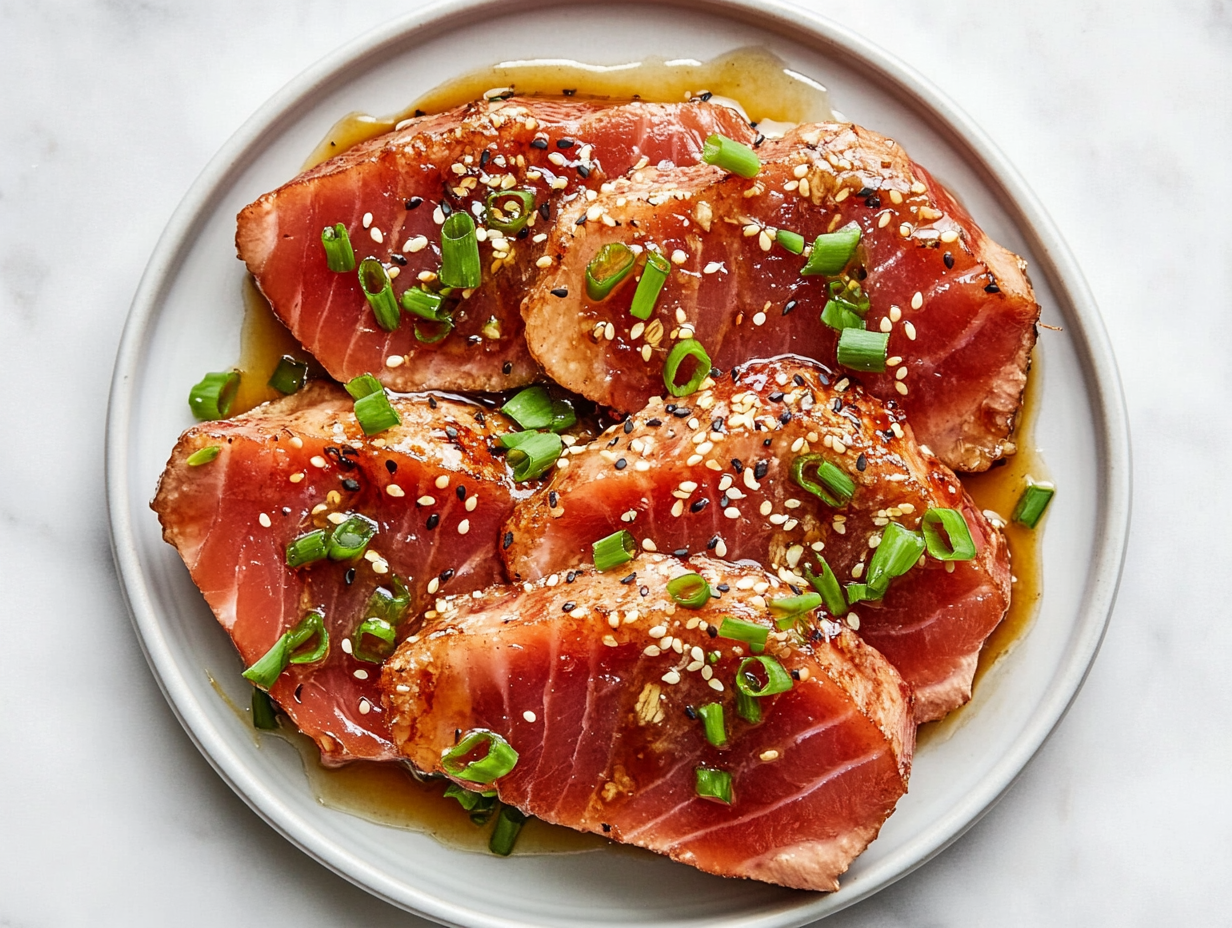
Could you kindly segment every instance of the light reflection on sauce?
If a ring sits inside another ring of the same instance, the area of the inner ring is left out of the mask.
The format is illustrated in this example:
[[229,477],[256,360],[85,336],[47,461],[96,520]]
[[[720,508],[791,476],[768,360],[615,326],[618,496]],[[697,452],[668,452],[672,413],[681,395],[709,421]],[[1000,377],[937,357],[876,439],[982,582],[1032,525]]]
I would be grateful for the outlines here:
[[[426,93],[400,113],[382,117],[352,112],[337,122],[305,163],[305,170],[386,131],[416,112],[435,113],[475,100],[491,89],[510,88],[519,94],[560,96],[567,89],[574,98],[678,102],[703,91],[740,101],[751,119],[789,122],[822,121],[832,118],[828,95],[820,84],[785,67],[784,62],[762,48],[744,48],[708,62],[654,59],[617,66],[592,66],[564,60],[515,61],[471,72]],[[312,740],[286,728],[275,734],[291,742],[300,753],[311,788],[321,804],[384,825],[426,832],[451,847],[486,852],[490,826],[476,827],[454,800],[442,797],[443,783],[421,783],[398,765],[359,762],[335,769],[321,767]],[[281,395],[265,385],[282,354],[308,357],[273,313],[250,279],[245,279],[245,311],[240,364],[241,386],[232,411],[241,412]],[[1032,625],[1042,593],[1038,551],[1042,534],[1011,523],[1006,529],[1015,581],[1009,614],[984,644],[976,674],[976,689],[989,670],[1010,651]],[[1008,519],[1028,476],[1047,480],[1047,471],[1031,440],[1037,405],[1035,383],[1041,375],[1038,357],[1029,382],[1016,434],[1018,453],[990,473],[962,478],[981,509],[991,509]],[[607,840],[529,819],[515,847],[515,854],[574,853],[612,845]],[[966,717],[960,709],[943,720],[920,727],[918,744],[947,739]],[[232,706],[250,727],[249,712]]]

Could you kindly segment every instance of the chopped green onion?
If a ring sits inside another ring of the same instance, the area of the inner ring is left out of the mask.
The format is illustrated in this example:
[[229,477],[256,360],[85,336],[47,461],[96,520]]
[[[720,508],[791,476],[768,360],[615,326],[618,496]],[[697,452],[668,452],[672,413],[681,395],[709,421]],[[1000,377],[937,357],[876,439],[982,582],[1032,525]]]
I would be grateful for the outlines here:
[[1051,484],[1039,483],[1032,483],[1025,489],[1012,514],[1012,520],[1032,529],[1036,527],[1055,493],[1055,489]]
[[535,431],[523,431],[519,432],[514,432],[499,434],[496,439],[499,445],[506,450],[516,448],[539,433]]
[[443,308],[445,300],[441,294],[432,292],[418,287],[412,287],[404,292],[401,298],[402,309],[420,318],[434,322],[442,322],[450,318],[449,312]]
[[508,856],[511,852],[522,827],[528,816],[512,806],[502,805],[495,824],[489,843],[489,848],[492,853],[502,856]]
[[845,268],[855,253],[861,235],[860,227],[853,222],[834,232],[819,235],[815,240],[808,260],[800,272],[803,276],[820,275],[836,276]]
[[717,166],[724,170],[745,178],[755,177],[760,171],[761,164],[757,154],[748,146],[716,133],[709,136],[705,141],[703,146],[702,161]]
[[615,568],[632,560],[637,550],[636,541],[629,532],[621,530],[597,541],[592,544],[593,559],[596,569],[602,572]]
[[400,312],[389,275],[382,262],[373,257],[367,257],[360,262],[358,270],[358,279],[379,327],[388,332],[396,330],[400,321]]
[[194,416],[200,420],[220,420],[228,415],[241,378],[238,372],[208,372],[190,391],[189,404]]
[[724,718],[724,709],[722,704],[716,702],[706,704],[698,707],[697,711],[702,720],[707,741],[717,747],[725,747],[728,742]]
[[841,331],[837,349],[837,363],[850,369],[871,372],[885,372],[889,334],[856,328],[845,328]]
[[321,234],[321,240],[325,252],[328,269],[335,272],[351,272],[355,267],[355,255],[345,226],[340,222],[331,227],[324,227]]
[[[442,766],[449,775],[466,781],[489,784],[512,771],[517,763],[519,755],[505,739],[496,733],[483,729],[472,729],[452,748],[442,755]],[[486,746],[485,756],[465,764],[463,759],[482,744]]]
[[520,232],[527,224],[534,209],[535,194],[533,190],[519,189],[511,189],[491,193],[487,196],[484,218],[484,226],[511,235]]
[[670,274],[671,264],[661,253],[647,250],[645,263],[630,308],[631,315],[641,320],[649,319],[653,314],[663,287]]
[[610,242],[602,247],[587,265],[585,273],[586,290],[589,299],[596,302],[605,299],[621,282],[627,278],[633,269],[636,257],[627,245],[617,242]]
[[[742,674],[737,674],[737,686],[735,695],[737,716],[753,724],[761,723],[762,717],[762,711],[758,698],[747,694],[745,689],[757,689],[760,685],[760,681],[751,673],[746,671]],[[744,683],[744,689],[739,685],[742,678]]]
[[371,540],[378,532],[378,526],[375,521],[361,514],[352,513],[342,522],[336,526],[328,541],[328,557],[333,560],[351,560],[362,556]]
[[307,362],[300,361],[289,355],[285,355],[280,358],[277,366],[266,384],[286,395],[293,394],[302,388],[305,382],[308,368]]
[[478,243],[474,221],[468,213],[462,210],[455,210],[444,222],[441,232],[441,265],[439,276],[441,283],[448,287],[466,289],[478,287],[482,279]]
[[501,805],[496,797],[496,791],[492,790],[479,792],[470,790],[451,782],[443,793],[444,797],[453,798],[467,811],[473,824],[480,826],[486,824],[493,814]]
[[820,594],[813,592],[771,600],[769,604],[770,611],[776,615],[776,625],[781,630],[791,628],[802,615],[812,612],[822,605],[823,600]]
[[666,588],[669,595],[676,604],[687,608],[694,609],[700,608],[708,603],[711,596],[711,591],[707,581],[698,573],[687,573],[669,580]]
[[552,421],[550,427],[551,432],[561,432],[570,428],[577,423],[577,415],[572,403],[565,399],[552,399]]
[[[371,617],[364,620],[358,627],[352,638],[352,656],[361,661],[376,664],[380,664],[392,654],[396,647],[396,631],[393,625],[382,618]],[[376,639],[370,648],[369,639]]]
[[820,318],[824,324],[840,332],[848,328],[857,329],[864,329],[866,324],[863,317],[852,309],[849,303],[835,299],[831,299],[826,302]]
[[319,529],[299,536],[287,546],[285,556],[287,566],[295,568],[324,559],[328,556],[327,532]]
[[846,597],[849,603],[853,605],[863,601],[878,601],[883,598],[883,594],[871,588],[866,583],[857,583],[853,582],[846,585]]
[[452,316],[447,315],[435,323],[424,324],[418,322],[414,325],[413,334],[417,341],[426,344],[435,344],[444,340],[452,331],[454,327]]
[[921,522],[921,528],[929,555],[941,561],[960,561],[973,559],[976,555],[976,548],[968,526],[962,513],[954,508],[937,508],[928,509]]
[[366,436],[371,436],[401,424],[400,414],[393,407],[383,389],[357,398],[354,404],[354,414]]
[[547,471],[558,459],[563,449],[563,442],[558,434],[533,431],[518,433],[527,437],[518,441],[508,452],[506,459],[512,469],[515,481],[523,481],[537,478]]
[[764,651],[766,641],[770,630],[765,626],[749,621],[728,616],[723,618],[718,630],[718,636],[748,643],[752,652],[758,654]]
[[[792,677],[774,657],[756,656],[743,659],[738,667],[735,681],[737,689],[749,697],[760,698],[788,691],[793,687]],[[750,669],[759,662],[766,676],[766,682],[762,686]]]
[[892,580],[906,573],[916,564],[926,547],[923,536],[919,533],[908,529],[896,522],[890,522],[883,530],[881,541],[873,553],[864,580],[869,589],[883,595]]
[[727,771],[700,766],[695,769],[695,789],[698,796],[704,798],[714,799],[728,805],[733,802],[731,776]]
[[213,445],[201,448],[194,452],[187,458],[186,462],[188,466],[197,467],[211,462],[215,460],[221,452],[221,446]]
[[379,381],[371,374],[366,373],[357,376],[345,384],[345,388],[353,399],[358,400],[371,394],[381,392],[383,388]]
[[[711,367],[711,359],[699,342],[693,339],[683,339],[676,342],[669,353],[665,363],[663,375],[666,388],[674,397],[686,396],[696,391],[709,374]],[[689,356],[695,360],[694,372],[684,385],[677,384],[677,377],[680,366]]]
[[502,406],[500,411],[514,420],[524,429],[541,429],[551,426],[554,418],[551,398],[543,385],[535,385],[521,391]]
[[[790,474],[793,481],[803,489],[817,496],[828,505],[838,508],[846,504],[854,495],[855,485],[850,476],[819,453],[811,453],[795,457],[791,463]],[[816,482],[810,479],[807,474],[810,469],[816,473]]]
[[411,604],[411,596],[408,588],[398,576],[392,575],[391,584],[393,590],[378,586],[371,595],[364,612],[365,617],[385,619],[390,625],[397,626],[404,620]]
[[265,730],[277,730],[279,726],[276,715],[276,709],[271,698],[264,690],[253,687],[251,703],[252,719],[254,728]]
[[824,558],[817,556],[822,571],[820,575],[814,575],[810,567],[806,563],[805,570],[805,577],[810,584],[821,596],[828,612],[835,617],[842,617],[847,612],[847,604],[837,578]]
[[791,254],[796,255],[802,254],[805,241],[802,235],[793,231],[779,229],[776,233],[775,239],[778,244]]
[[[289,663],[314,663],[324,658],[328,652],[329,639],[323,623],[323,615],[317,610],[306,614],[297,625],[282,635],[269,650],[241,675],[246,679],[265,690],[272,687]],[[315,637],[316,641],[312,649],[305,653],[298,650]]]

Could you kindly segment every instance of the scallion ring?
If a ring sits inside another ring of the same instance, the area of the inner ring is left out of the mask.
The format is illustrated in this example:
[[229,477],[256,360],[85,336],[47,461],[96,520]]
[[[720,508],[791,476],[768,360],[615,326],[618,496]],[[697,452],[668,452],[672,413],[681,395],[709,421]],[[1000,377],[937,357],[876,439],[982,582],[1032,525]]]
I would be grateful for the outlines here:
[[418,287],[412,287],[404,292],[401,298],[401,306],[408,312],[422,319],[434,322],[442,322],[450,319],[450,312],[444,308],[445,300],[441,294],[432,292]]
[[379,531],[377,522],[359,513],[351,513],[335,527],[327,543],[328,557],[339,562],[353,560],[363,555],[372,539]]
[[916,564],[926,548],[925,541],[921,534],[906,528],[897,522],[890,522],[883,530],[881,540],[874,552],[864,578],[865,584],[878,594],[884,594],[892,580],[906,573]]
[[1011,517],[1013,521],[1023,525],[1032,530],[1037,526],[1053,496],[1056,488],[1047,483],[1032,483],[1027,486],[1016,505]]
[[823,600],[820,594],[814,592],[779,598],[769,602],[770,611],[776,616],[776,625],[781,630],[793,627],[800,617],[815,610],[822,605]]
[[352,638],[352,657],[361,661],[376,664],[382,663],[392,654],[396,647],[396,631],[393,625],[384,619],[370,616],[360,623]]
[[367,373],[356,376],[344,385],[347,392],[353,399],[357,400],[374,393],[382,392],[383,388],[379,381],[372,374]]
[[446,315],[440,321],[424,323],[416,322],[413,329],[414,336],[417,341],[424,344],[435,344],[444,340],[452,331],[454,327],[452,316]]
[[755,654],[759,654],[764,651],[770,628],[757,623],[729,616],[722,619],[718,629],[718,636],[725,638],[741,641],[749,645],[751,651]]
[[186,460],[187,466],[196,467],[212,462],[218,457],[221,452],[221,446],[217,445],[212,445],[201,448],[189,455]]
[[840,332],[848,328],[857,329],[864,329],[866,324],[863,316],[854,311],[849,303],[833,298],[826,301],[820,319],[827,326]]
[[391,625],[397,626],[404,620],[411,604],[411,595],[405,583],[397,576],[393,575],[390,581],[393,591],[379,585],[371,594],[364,613],[366,617],[383,619]]
[[621,530],[592,543],[593,560],[596,569],[602,572],[615,568],[632,560],[637,550],[636,541],[629,532]]
[[524,439],[518,440],[516,445],[509,450],[506,459],[512,469],[514,480],[519,482],[537,478],[547,471],[558,459],[563,449],[563,443],[559,435],[549,432],[530,431],[516,434],[528,436]]
[[716,702],[699,706],[697,711],[703,723],[704,733],[708,742],[717,747],[725,747],[728,742],[724,717],[724,709],[722,704]]
[[756,724],[762,721],[763,714],[759,700],[755,697],[746,694],[746,689],[757,689],[760,685],[760,681],[751,673],[747,671],[737,675],[737,680],[743,679],[745,685],[742,689],[738,682],[735,695],[737,716],[752,724]]
[[818,556],[817,559],[821,569],[821,574],[814,574],[809,565],[805,564],[805,578],[821,597],[830,616],[841,617],[847,612],[847,604],[840,585],[834,573],[824,558]]
[[853,606],[860,602],[869,601],[878,601],[883,598],[883,594],[871,588],[865,583],[854,582],[846,584],[845,593],[848,602]]
[[861,328],[848,327],[841,330],[837,348],[837,364],[853,370],[881,373],[885,371],[888,348],[889,333],[865,330]]
[[968,525],[962,513],[956,509],[935,507],[927,510],[921,522],[921,528],[929,556],[944,561],[960,561],[971,560],[976,556],[977,550]]
[[302,388],[305,382],[308,368],[307,363],[288,355],[283,355],[268,381],[267,385],[286,395],[293,394]]
[[630,308],[630,314],[639,320],[647,320],[652,316],[664,285],[670,275],[671,265],[667,258],[655,251],[647,251],[645,263]]
[[326,531],[318,529],[299,536],[288,545],[285,552],[285,560],[288,567],[295,568],[317,561],[325,559],[328,555],[328,537]]
[[384,388],[356,399],[354,405],[355,416],[366,436],[375,435],[401,423],[400,415],[390,402]]
[[695,768],[695,792],[700,797],[716,800],[730,806],[733,800],[731,776],[729,772],[713,768],[701,766]]
[[707,581],[699,573],[687,573],[670,580],[667,584],[667,591],[673,602],[680,606],[692,609],[700,608],[707,604],[711,597],[711,590]]
[[465,210],[455,210],[446,218],[441,231],[441,265],[438,278],[447,287],[467,289],[478,287],[482,279],[476,227],[472,218]]
[[378,326],[385,331],[391,332],[397,329],[401,315],[388,272],[380,260],[374,257],[367,257],[360,262],[358,270],[358,279],[362,290],[372,310]]
[[552,400],[546,388],[541,385],[535,385],[520,391],[501,407],[500,411],[515,421],[524,429],[541,429],[550,427],[554,420]]
[[[848,474],[817,452],[796,456],[791,463],[790,474],[793,481],[803,489],[817,496],[828,505],[838,508],[846,504],[854,496],[855,484]],[[810,470],[815,474],[816,480],[810,479],[809,474]]]
[[[755,656],[743,659],[737,669],[735,681],[737,689],[746,695],[757,699],[791,690],[793,686],[792,677],[776,658],[765,656]],[[757,680],[753,669],[759,663],[766,679],[764,685]]]
[[627,278],[633,269],[636,257],[632,250],[625,244],[618,242],[609,242],[600,249],[587,265],[585,273],[586,291],[590,300],[597,302],[606,298],[622,282]]
[[702,161],[747,179],[754,177],[760,172],[761,163],[756,153],[748,146],[716,133],[709,136],[703,144]]
[[533,190],[519,189],[510,189],[490,193],[486,199],[484,218],[484,226],[497,230],[508,235],[515,235],[526,226],[534,209],[535,194]]
[[573,404],[567,399],[552,399],[552,421],[549,429],[554,432],[561,432],[574,426],[577,422],[577,416]]
[[271,698],[264,690],[253,687],[251,706],[253,727],[262,730],[277,730],[279,726],[276,713],[276,708]]
[[815,240],[808,260],[800,272],[802,276],[821,275],[833,276],[840,273],[853,258],[861,236],[860,226],[853,222],[833,232],[819,235]]
[[225,418],[229,413],[240,382],[240,374],[234,371],[229,372],[209,372],[190,391],[189,404],[193,414],[199,420],[211,421]]
[[[458,779],[485,784],[491,783],[512,771],[517,763],[519,754],[504,737],[485,729],[473,729],[464,735],[454,747],[443,753],[441,763],[446,773]],[[465,758],[481,745],[487,747],[484,756],[473,761],[465,762]]]
[[321,234],[322,245],[326,256],[327,265],[330,270],[336,272],[349,272],[355,269],[355,255],[345,226],[341,223],[324,227]]
[[[689,395],[698,389],[709,374],[711,367],[711,359],[700,343],[694,339],[681,339],[672,347],[665,362],[663,374],[665,386],[672,395],[677,397]],[[688,357],[695,360],[694,372],[684,384],[678,384],[677,379],[680,367]]]
[[495,824],[489,843],[489,850],[494,854],[501,856],[508,856],[511,852],[518,836],[528,816],[511,805],[502,805]]
[[[290,663],[314,663],[323,659],[328,653],[329,640],[324,625],[324,617],[318,610],[306,614],[297,625],[283,634],[268,651],[241,674],[245,679],[266,690],[272,687],[282,673]],[[300,649],[315,638],[311,650],[304,651]]]
[[803,236],[798,233],[793,231],[780,229],[775,233],[775,241],[785,250],[791,254],[796,255],[802,254],[805,242]]

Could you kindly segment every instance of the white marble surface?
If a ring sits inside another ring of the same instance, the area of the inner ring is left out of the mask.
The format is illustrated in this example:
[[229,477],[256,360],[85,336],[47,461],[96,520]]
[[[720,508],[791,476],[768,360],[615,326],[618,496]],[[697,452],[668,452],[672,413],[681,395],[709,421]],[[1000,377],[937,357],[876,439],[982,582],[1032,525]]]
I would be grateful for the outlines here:
[[[102,462],[104,412],[115,348],[143,265],[181,194],[229,134],[287,80],[334,47],[408,9],[390,1],[173,4],[156,0],[0,4],[0,356],[7,395],[0,503],[0,596],[6,636],[0,652],[0,926],[223,925],[422,924],[340,880],[285,842],[235,797],[197,752],[167,707],[137,647],[108,550]],[[1108,3],[1078,0],[1018,4],[827,2],[816,7],[904,58],[975,116],[1039,194],[1083,266],[1104,314],[1125,381],[1136,460],[1135,525],[1120,600],[1102,652],[1073,710],[1001,804],[948,852],[875,898],[830,920],[834,926],[1221,926],[1232,909],[1232,800],[1229,796],[1232,628],[1218,605],[1231,550],[1223,510],[1229,448],[1220,390],[1229,385],[1232,256],[1223,205],[1232,193],[1225,155],[1232,141],[1232,4],[1226,0]],[[32,427],[53,427],[53,442],[35,440]]]

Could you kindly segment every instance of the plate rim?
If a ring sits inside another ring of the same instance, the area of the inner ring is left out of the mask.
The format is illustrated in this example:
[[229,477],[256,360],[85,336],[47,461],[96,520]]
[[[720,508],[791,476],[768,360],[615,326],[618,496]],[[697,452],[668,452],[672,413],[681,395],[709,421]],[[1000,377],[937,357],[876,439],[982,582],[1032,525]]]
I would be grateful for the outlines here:
[[[1005,794],[1071,708],[1096,658],[1114,608],[1127,546],[1131,511],[1132,471],[1128,419],[1120,379],[1102,317],[1079,266],[1037,197],[981,128],[927,78],[854,31],[814,11],[779,0],[659,0],[680,12],[698,11],[746,22],[828,54],[841,53],[848,64],[876,79],[886,91],[922,111],[921,116],[980,171],[1034,251],[1066,317],[1067,329],[1090,391],[1097,452],[1104,466],[1096,512],[1097,544],[1070,650],[1052,677],[1056,684],[1033,712],[1022,734],[966,797],[856,883],[804,905],[743,921],[745,925],[800,926],[863,900],[925,864],[973,827]],[[335,75],[448,31],[470,17],[511,10],[505,0],[439,0],[359,35],[295,76],[256,110],[222,146],[190,186],[162,232],[136,290],[117,349],[106,417],[105,480],[112,552],[125,602],[144,657],[172,710],[194,744],[218,774],[247,805],[292,844],[345,879],[397,907],[453,926],[508,926],[521,923],[491,916],[391,879],[319,832],[252,774],[197,707],[171,657],[146,583],[133,527],[127,480],[135,380],[150,332],[181,255],[191,244],[193,228],[204,221],[215,194],[265,148],[263,140],[309,105]],[[576,5],[599,6],[602,0],[530,0],[517,6],[518,13]]]

